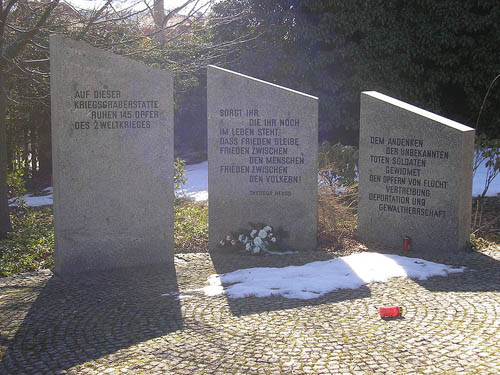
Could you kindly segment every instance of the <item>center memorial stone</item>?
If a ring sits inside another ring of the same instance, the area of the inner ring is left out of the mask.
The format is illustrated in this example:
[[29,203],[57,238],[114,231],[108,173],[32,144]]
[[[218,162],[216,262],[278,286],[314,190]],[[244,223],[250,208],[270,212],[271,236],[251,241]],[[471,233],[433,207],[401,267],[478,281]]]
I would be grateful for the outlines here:
[[276,228],[282,228],[288,235],[281,244],[289,250],[303,250],[316,248],[317,222],[317,152],[318,138],[317,127],[318,101],[316,97],[308,95],[221,68],[209,66],[207,70],[208,115],[209,201],[209,248],[215,250],[218,244],[227,234],[249,228],[249,223],[261,223]]
[[409,238],[412,248],[419,251],[457,251],[465,248],[469,240],[471,213],[474,129],[376,92],[362,92],[361,100],[360,136],[358,230],[360,237],[367,241],[374,241],[395,248],[402,248],[405,236]]
[[53,162],[56,273],[64,276],[89,271],[162,263],[173,266],[173,82],[171,73],[154,69],[142,64],[54,34],[50,38]]

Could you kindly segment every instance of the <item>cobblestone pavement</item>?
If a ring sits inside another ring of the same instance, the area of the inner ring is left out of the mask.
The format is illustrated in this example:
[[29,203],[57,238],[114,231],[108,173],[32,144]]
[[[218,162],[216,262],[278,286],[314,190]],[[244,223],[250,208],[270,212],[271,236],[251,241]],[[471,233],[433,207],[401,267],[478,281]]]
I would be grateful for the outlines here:
[[[0,279],[0,374],[326,374],[500,374],[500,266],[497,251],[492,254],[468,253],[446,258],[427,259],[469,267],[465,273],[421,281],[394,279],[386,283],[371,284],[355,290],[338,290],[315,300],[293,300],[277,297],[228,300],[225,296],[205,297],[202,293],[190,290],[204,286],[209,275],[252,266],[281,266],[325,259],[332,256],[318,251],[283,257],[262,257],[198,254],[180,254],[175,257],[176,276],[167,275],[165,270],[155,268],[129,270],[125,273],[83,277],[66,284],[48,271]],[[378,306],[402,305],[406,310],[404,318],[386,321],[377,316]],[[180,291],[181,298],[161,295]]]

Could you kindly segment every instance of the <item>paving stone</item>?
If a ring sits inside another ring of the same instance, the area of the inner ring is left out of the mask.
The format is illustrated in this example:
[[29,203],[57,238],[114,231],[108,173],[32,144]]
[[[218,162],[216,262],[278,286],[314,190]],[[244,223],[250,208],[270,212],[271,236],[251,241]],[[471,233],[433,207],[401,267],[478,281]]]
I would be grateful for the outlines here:
[[[205,285],[210,274],[255,266],[275,266],[298,265],[331,257],[321,252],[308,252],[288,257],[252,257],[236,255],[181,254],[187,260],[176,262],[176,280],[158,268],[130,270],[125,274],[113,273],[83,277],[68,284],[46,272],[0,279],[0,333],[0,374],[104,374],[202,374],[298,374],[302,373],[365,374],[407,373],[492,374],[499,373],[500,325],[499,254],[464,253],[447,263],[445,254],[429,260],[470,267],[462,274],[425,280],[393,279],[386,283],[371,284],[357,290],[335,291],[315,300],[289,300],[279,297],[228,300],[225,296],[212,298],[193,291]],[[377,307],[388,302],[398,302],[409,312],[401,320],[383,321],[378,316]],[[161,295],[173,291],[191,296],[177,301]]]

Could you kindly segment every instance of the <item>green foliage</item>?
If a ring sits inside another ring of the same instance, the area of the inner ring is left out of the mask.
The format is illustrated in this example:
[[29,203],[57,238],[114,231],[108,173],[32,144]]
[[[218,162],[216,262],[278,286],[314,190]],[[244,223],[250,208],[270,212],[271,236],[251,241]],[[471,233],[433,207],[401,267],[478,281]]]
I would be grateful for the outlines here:
[[478,251],[486,249],[498,249],[498,248],[495,242],[491,242],[482,237],[478,236],[477,235],[472,233],[470,236],[470,244],[471,250]]
[[18,273],[52,268],[54,264],[53,250],[54,246],[54,234],[52,208],[43,208],[41,209],[18,209],[11,217],[13,228],[13,232],[7,234],[7,238],[0,241],[0,277],[11,276]]
[[208,205],[204,203],[193,202],[185,199],[176,199],[175,206],[174,237],[176,252],[199,252],[206,251],[208,246]]
[[[244,10],[246,6],[250,7],[249,15],[236,26],[217,27],[215,35],[223,40],[231,35],[253,32],[257,38],[253,42],[236,46],[227,67],[315,95],[319,97],[319,127],[321,139],[331,139],[336,129],[357,129],[359,125],[359,92],[366,90],[376,90],[467,124],[473,125],[491,81],[500,71],[499,55],[500,31],[496,24],[500,16],[500,3],[495,0],[445,0],[441,1],[423,0],[404,2],[393,0],[279,0],[275,1],[253,0],[225,0],[213,7],[221,17]],[[494,104],[500,102],[500,89],[492,90],[483,110],[480,129],[491,137],[497,137],[500,123],[499,107]]]
[[7,176],[8,194],[8,198],[15,198],[23,196],[26,192],[24,176],[24,168],[18,168],[12,171],[8,171]]
[[345,146],[339,143],[335,144],[331,144],[326,141],[320,146],[318,157],[318,166],[322,184],[330,186],[351,186],[355,184],[357,176],[358,164],[358,148],[351,146]]
[[[6,239],[0,241],[0,277],[8,277],[18,273],[34,271],[45,269],[52,269],[54,264],[54,237],[53,216],[51,207],[36,209],[17,208],[11,217],[13,225],[13,231],[7,235]],[[175,206],[174,239],[177,252],[199,252],[206,251],[208,246],[208,207],[206,203],[198,203],[183,199],[176,199]]]
[[182,159],[178,157],[174,160],[174,176],[175,190],[181,189],[181,185],[182,185],[186,184],[187,180],[185,176],[186,171],[185,168],[185,160]]

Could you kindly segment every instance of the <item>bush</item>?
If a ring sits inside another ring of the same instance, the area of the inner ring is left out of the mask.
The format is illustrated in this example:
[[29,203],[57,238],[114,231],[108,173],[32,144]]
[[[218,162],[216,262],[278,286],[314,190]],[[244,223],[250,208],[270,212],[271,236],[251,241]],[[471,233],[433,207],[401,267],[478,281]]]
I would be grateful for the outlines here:
[[54,233],[52,209],[51,206],[39,209],[16,209],[14,214],[11,215],[13,231],[7,234],[7,238],[0,241],[0,277],[10,276],[19,273],[44,269],[51,269],[54,264]]
[[[7,238],[0,241],[0,277],[8,277],[19,273],[37,271],[43,269],[53,269],[54,263],[54,232],[52,207],[34,209],[16,208],[11,216],[13,227],[13,231],[7,234]],[[208,204],[194,202],[184,199],[176,199],[175,206],[175,212],[174,233],[176,252],[180,253],[197,252],[204,252],[208,250]]]
[[318,195],[318,247],[327,249],[333,249],[337,250],[347,245],[345,242],[347,239],[355,237],[357,226],[357,183],[340,193],[331,192],[325,192]]
[[174,160],[174,176],[175,190],[177,190],[181,189],[181,185],[182,185],[186,184],[187,180],[185,176],[186,171],[185,168],[185,160],[182,159],[178,157]]
[[498,249],[498,248],[495,242],[488,241],[488,240],[480,236],[473,233],[471,234],[470,235],[470,244],[471,250],[475,251],[479,251],[487,249],[493,249],[491,250]]
[[474,213],[472,221],[472,229],[474,230],[478,229],[481,225],[483,210],[483,203],[486,197],[486,195],[491,185],[500,172],[500,139],[490,139],[482,135],[476,136],[473,170],[473,174],[475,174],[479,166],[484,163],[486,169],[486,173],[483,190],[475,201]]
[[203,252],[208,251],[208,205],[205,203],[200,203],[181,198],[177,198],[175,204],[174,239],[176,253]]
[[26,192],[24,176],[23,168],[18,168],[13,171],[9,171],[7,174],[8,198],[15,198],[23,196]]
[[494,179],[497,177],[500,172],[500,139],[490,139],[482,135],[476,136],[473,171],[474,175],[480,165],[484,163],[487,171],[485,179],[485,183],[483,191],[480,196],[481,199],[485,196]]
[[322,185],[342,187],[340,186],[353,186],[357,180],[358,164],[358,149],[353,146],[345,146],[339,143],[333,145],[326,141],[320,147],[318,158],[318,169]]

